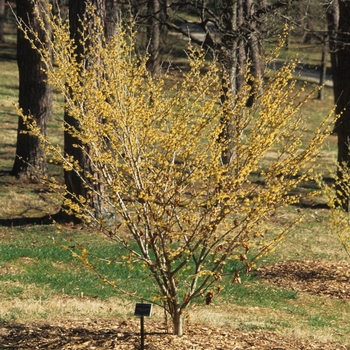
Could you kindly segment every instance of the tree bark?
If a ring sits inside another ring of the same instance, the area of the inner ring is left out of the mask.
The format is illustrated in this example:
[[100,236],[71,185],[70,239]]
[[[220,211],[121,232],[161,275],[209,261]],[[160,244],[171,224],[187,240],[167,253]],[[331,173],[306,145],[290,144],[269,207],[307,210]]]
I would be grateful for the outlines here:
[[177,336],[182,336],[183,334],[183,318],[181,313],[179,312],[175,312],[175,313],[173,316],[173,334]]
[[107,40],[108,40],[115,34],[116,26],[118,22],[118,20],[114,0],[105,0],[105,12],[106,14],[104,24],[104,33]]
[[5,42],[4,32],[5,16],[5,0],[0,0],[0,42]]
[[[79,124],[77,119],[70,115],[67,109],[64,114],[65,131],[64,134],[64,149],[65,155],[71,157],[78,162],[81,169],[89,172],[88,164],[86,164],[87,158],[84,153],[82,142],[71,133],[68,129],[79,130]],[[79,19],[83,17],[86,9],[86,4],[84,0],[69,0],[69,13],[70,35],[71,39],[74,40],[76,47],[76,52],[78,60],[83,50],[80,40],[80,34],[83,29],[81,27],[81,23]],[[84,174],[78,172],[65,170],[64,173],[65,184],[67,189],[66,197],[74,202],[77,202],[77,198],[81,195],[85,198],[87,197],[87,189],[84,185],[83,180]],[[74,145],[78,145],[80,147],[74,147]]]
[[[84,142],[72,134],[71,130],[75,130],[79,132],[80,126],[78,120],[66,110],[64,114],[64,121],[66,126],[64,136],[64,151],[67,156],[72,158],[78,162],[78,168],[73,171],[64,170],[64,174],[65,184],[67,189],[66,198],[70,200],[74,203],[78,203],[80,195],[86,199],[90,209],[90,212],[94,212],[95,217],[99,217],[103,209],[102,193],[103,189],[95,168],[90,159],[90,149],[88,144],[88,140]],[[86,0],[69,0],[69,13],[70,33],[71,39],[75,41],[77,57],[81,57],[84,53],[81,41],[81,34],[89,30],[88,28],[82,28],[81,20],[86,12]],[[115,31],[112,13],[114,12],[113,1],[107,0],[93,0],[92,3],[96,8],[96,14],[100,17],[104,27],[104,34],[108,40]],[[108,16],[112,16],[107,18],[106,7],[108,2]],[[87,60],[86,67],[90,64]]]
[[[246,60],[245,51],[245,44],[242,36],[238,34],[238,29],[243,20],[244,15],[243,10],[243,4],[242,0],[227,0],[223,2],[223,9],[220,26],[222,31],[222,45],[219,50],[219,60],[224,74],[222,83],[223,89],[221,99],[221,104],[226,105],[230,94],[235,95],[240,91],[243,81],[242,70]],[[236,137],[234,128],[233,119],[224,113],[221,119],[222,129],[220,136],[220,141],[226,144],[221,157],[223,164],[230,164],[234,157],[234,146]],[[226,106],[226,108],[230,108],[234,106]]]
[[[256,22],[252,21],[247,22],[247,18],[251,16],[254,10],[253,4],[251,0],[247,1],[239,0],[227,0],[223,2],[221,29],[223,33],[221,51],[219,55],[224,74],[228,77],[228,83],[224,77],[223,86],[223,92],[221,102],[225,105],[227,98],[227,94],[238,95],[244,83],[244,72],[247,59],[251,59],[252,74],[257,82],[261,76],[263,64],[261,56],[261,46],[255,32]],[[222,160],[223,164],[227,164],[231,163],[235,156],[233,151],[237,136],[235,130],[234,123],[225,114],[221,120],[223,127],[221,138],[227,145],[222,155]],[[252,86],[252,93],[247,102],[248,106],[253,103],[254,93],[260,88],[257,86]]]
[[148,14],[147,26],[148,48],[149,58],[147,62],[147,67],[151,74],[156,75],[160,73],[160,67],[161,69],[160,62],[160,32],[161,28],[160,19],[160,5],[159,0],[148,0],[147,6]]
[[[43,135],[46,135],[46,121],[50,117],[52,110],[52,87],[46,83],[46,74],[43,70],[45,67],[37,51],[32,48],[30,43],[25,37],[24,33],[18,29],[17,38],[17,60],[19,72],[19,106],[23,111],[23,115],[30,115],[33,119]],[[28,128],[22,117],[19,117],[18,125],[17,138],[16,155],[11,174],[18,177],[24,175],[31,180],[36,180],[39,173],[43,174],[47,174],[47,164],[45,158],[45,153],[41,145],[39,138],[28,133]],[[45,8],[45,3],[40,0],[33,2],[30,0],[17,0],[17,17],[37,32],[40,40],[45,42],[48,34],[41,28],[38,20],[34,14],[34,7],[39,5]],[[48,24],[45,31],[49,32]]]
[[349,106],[350,96],[350,33],[350,5],[348,1],[332,1],[329,7],[328,14],[328,24],[330,40],[331,60],[332,64],[334,97],[336,105],[336,113],[341,115],[337,122],[335,128],[338,138],[337,147],[338,145],[338,153],[337,160],[339,169],[338,174],[339,185],[337,189],[338,198],[342,206],[345,210],[349,210],[349,201],[348,184],[344,175],[348,170],[350,166],[350,156],[349,152],[350,138],[350,110]]
[[320,100],[324,100],[324,85],[326,81],[327,65],[327,40],[328,36],[326,35],[324,35],[322,45],[322,54],[321,61],[320,80],[320,85],[321,87],[318,93],[317,99]]
[[[265,64],[262,41],[258,34],[263,24],[263,16],[256,19],[247,21],[248,30],[245,36],[247,55],[251,61],[251,67],[250,67],[253,80],[249,82],[252,87],[251,94],[247,102],[247,106],[251,107],[254,101],[255,96],[263,89],[260,83],[262,77],[264,73]],[[245,5],[244,14],[244,18],[254,18],[254,15],[257,11],[266,6],[265,1],[257,1],[257,5],[253,0],[248,0]]]

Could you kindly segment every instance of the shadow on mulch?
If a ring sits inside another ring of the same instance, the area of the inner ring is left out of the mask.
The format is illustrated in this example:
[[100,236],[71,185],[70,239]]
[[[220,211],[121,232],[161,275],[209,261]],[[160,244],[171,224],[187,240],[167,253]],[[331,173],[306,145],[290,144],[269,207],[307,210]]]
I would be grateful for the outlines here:
[[346,262],[333,262],[322,260],[295,260],[291,261],[282,261],[256,270],[255,275],[259,278],[267,280],[271,283],[279,287],[296,291],[309,293],[315,295],[321,295],[333,298],[342,299],[350,299],[350,264]]

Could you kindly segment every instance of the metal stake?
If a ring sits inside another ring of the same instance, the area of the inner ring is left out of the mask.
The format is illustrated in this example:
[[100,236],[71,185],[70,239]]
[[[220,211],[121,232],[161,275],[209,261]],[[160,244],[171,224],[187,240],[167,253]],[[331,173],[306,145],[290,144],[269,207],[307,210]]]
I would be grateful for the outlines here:
[[142,316],[140,317],[141,331],[141,350],[144,350],[144,317]]

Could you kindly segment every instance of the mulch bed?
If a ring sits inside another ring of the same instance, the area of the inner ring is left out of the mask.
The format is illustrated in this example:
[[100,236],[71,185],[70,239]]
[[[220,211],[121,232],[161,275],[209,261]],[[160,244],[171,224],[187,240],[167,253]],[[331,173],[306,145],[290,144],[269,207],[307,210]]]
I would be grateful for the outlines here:
[[309,260],[303,260],[299,261],[287,261],[281,262],[258,269],[255,273],[261,279],[267,280],[274,285],[299,292],[304,292],[316,295],[323,295],[331,298],[344,299],[350,299],[350,264],[346,262],[340,262],[336,263],[322,260],[315,261]]
[[[70,321],[47,324],[15,325],[1,325],[0,330],[0,349],[20,349],[24,350],[45,349],[59,350],[84,349],[122,349],[133,350],[140,349],[139,323],[135,320],[88,321]],[[341,350],[348,349],[344,346],[335,344],[326,344],[283,337],[277,333],[265,331],[240,331],[222,327],[206,327],[198,325],[192,325],[186,330],[186,334],[181,337],[174,336],[161,329],[157,329],[155,324],[148,319],[146,325],[145,350],[189,350],[193,349],[200,350],[228,350],[255,349],[278,350]]]

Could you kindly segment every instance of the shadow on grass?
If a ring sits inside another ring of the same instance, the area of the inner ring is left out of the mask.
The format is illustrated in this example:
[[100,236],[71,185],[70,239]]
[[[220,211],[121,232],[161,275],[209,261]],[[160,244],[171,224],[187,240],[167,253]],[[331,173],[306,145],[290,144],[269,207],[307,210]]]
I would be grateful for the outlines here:
[[[6,88],[8,91],[5,93],[0,93],[3,97],[4,96],[8,97],[9,95],[9,90],[16,91],[16,96],[19,90],[19,86],[14,84],[12,85],[7,85]],[[6,113],[11,115],[14,116],[19,116],[15,113]],[[0,61],[1,63],[1,58]],[[17,131],[17,128],[16,129]]]
[[21,218],[0,219],[0,226],[13,227],[17,226],[34,225],[49,225],[54,223],[52,216],[46,215],[41,217]]
[[[82,224],[81,220],[76,219],[74,216],[68,214],[61,208],[57,213],[35,217],[25,217],[25,216],[13,218],[6,218],[0,219],[0,226],[14,227],[18,226],[33,225],[50,225],[55,223],[66,224]],[[299,203],[293,204],[293,206],[302,209],[330,209],[329,204],[322,202],[310,201],[306,199],[301,199]],[[314,182],[301,183],[298,190],[314,190],[319,189],[318,185]],[[334,179],[330,177],[326,177],[322,180],[328,185],[332,185],[334,183]],[[10,171],[0,171],[0,177],[10,175]],[[264,181],[257,178],[254,182],[264,187]]]
[[0,226],[10,227],[14,227],[30,225],[52,225],[56,223],[63,224],[71,224],[75,225],[82,224],[81,220],[77,219],[73,216],[67,214],[61,209],[60,211],[54,214],[40,216],[38,217],[23,217],[4,219],[0,219]]
[[17,47],[16,43],[0,43],[0,61],[7,62],[16,60],[16,47]]

